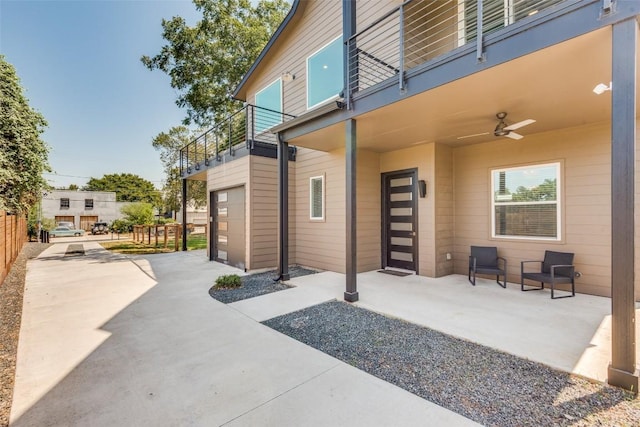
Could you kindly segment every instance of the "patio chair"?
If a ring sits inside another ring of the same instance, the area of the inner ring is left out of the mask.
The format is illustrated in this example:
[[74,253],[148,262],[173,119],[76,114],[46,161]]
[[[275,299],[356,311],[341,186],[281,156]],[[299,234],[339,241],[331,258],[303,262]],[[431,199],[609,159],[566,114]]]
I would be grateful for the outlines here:
[[[468,278],[471,284],[475,286],[476,278],[476,274],[481,274],[496,275],[496,281],[501,287],[506,288],[506,259],[498,256],[496,247],[491,247],[471,246],[471,254],[469,257],[469,267]],[[499,279],[501,274],[503,278],[502,284]],[[502,261],[502,269],[500,266],[500,261]]]
[[[555,299],[575,296],[575,268],[573,265],[574,254],[572,253],[550,251],[546,250],[543,261],[521,261],[521,291],[541,290],[544,289],[544,284],[549,282],[551,289],[551,298]],[[554,296],[555,284],[566,284],[571,283],[571,294],[557,297]],[[539,271],[532,271],[524,272],[526,263],[538,263],[540,267]],[[542,286],[525,289],[524,279],[540,282]]]

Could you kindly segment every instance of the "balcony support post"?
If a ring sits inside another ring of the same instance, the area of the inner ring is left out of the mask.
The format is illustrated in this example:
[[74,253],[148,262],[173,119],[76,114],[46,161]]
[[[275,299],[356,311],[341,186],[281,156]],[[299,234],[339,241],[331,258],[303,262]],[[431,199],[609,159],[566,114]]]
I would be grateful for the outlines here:
[[345,150],[346,176],[346,240],[345,244],[346,268],[346,290],[344,294],[345,301],[352,302],[358,301],[359,297],[357,289],[357,224],[356,187],[357,183],[356,176],[356,165],[357,161],[356,144],[356,120],[350,119],[346,121]]
[[483,62],[485,58],[484,59],[483,44],[483,0],[477,0],[477,26],[476,49],[476,57],[479,62]]
[[279,236],[278,247],[278,268],[279,280],[286,281],[290,279],[288,268],[289,242],[288,229],[289,231],[288,192],[289,179],[288,176],[288,159],[289,155],[288,142],[283,139],[280,133],[277,134],[278,146],[277,156],[278,162],[278,213],[279,221],[278,232]]
[[611,133],[612,200],[611,257],[611,281],[612,327],[611,331],[612,359],[608,369],[608,383],[638,393],[639,375],[636,363],[635,283],[634,253],[635,241],[634,237],[635,223],[634,214],[635,192],[634,186],[636,142],[636,55],[638,44],[638,23],[634,17],[613,25],[612,44]]
[[344,41],[343,54],[344,92],[343,96],[347,104],[347,109],[351,109],[351,97],[353,84],[352,77],[357,78],[357,73],[353,73],[351,69],[352,65],[351,60],[355,61],[355,66],[357,66],[356,45],[356,39],[351,37],[355,34],[357,29],[356,22],[356,9],[357,5],[355,0],[343,0],[343,43]]
[[405,77],[404,44],[404,10],[405,4],[402,4],[399,9],[399,88],[402,93],[405,89]]
[[[182,182],[182,251],[187,251],[187,191],[187,179],[183,177]],[[175,239],[178,239],[178,235],[179,234],[175,233]],[[177,248],[177,244],[175,247]]]

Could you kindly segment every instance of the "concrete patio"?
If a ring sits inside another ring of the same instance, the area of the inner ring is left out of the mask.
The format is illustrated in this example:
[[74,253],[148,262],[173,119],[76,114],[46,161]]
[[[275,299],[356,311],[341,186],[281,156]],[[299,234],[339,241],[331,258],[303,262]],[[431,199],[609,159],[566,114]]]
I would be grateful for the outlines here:
[[252,426],[256,425],[275,426],[289,425],[326,426],[416,425],[416,420],[429,420],[435,425],[474,426],[478,424],[277,332],[210,297],[208,291],[218,275],[242,272],[220,264],[208,262],[202,250],[131,258],[107,252],[95,242],[83,241],[85,255],[66,255],[68,243],[54,244],[28,265],[11,419],[11,426],[121,426],[135,425]]
[[[402,277],[372,271],[358,274],[359,300],[356,305],[381,313],[402,319],[544,364],[568,372],[605,382],[607,377],[607,367],[611,359],[611,299],[581,294],[573,298],[551,300],[549,290],[521,292],[519,284],[508,283],[507,289],[500,288],[492,279],[478,279],[475,287],[469,283],[466,276],[452,275],[436,279],[413,275]],[[334,299],[343,300],[345,276],[331,271],[297,278],[290,281],[296,288],[230,304],[233,307],[256,320],[261,321],[309,306]],[[636,329],[636,344],[640,355],[640,333]],[[636,316],[640,316],[639,305]]]

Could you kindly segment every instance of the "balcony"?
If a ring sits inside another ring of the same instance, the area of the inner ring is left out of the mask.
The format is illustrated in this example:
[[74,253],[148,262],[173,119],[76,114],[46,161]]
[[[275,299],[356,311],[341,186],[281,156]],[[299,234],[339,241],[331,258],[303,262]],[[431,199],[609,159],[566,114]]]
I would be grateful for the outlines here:
[[400,90],[405,88],[406,73],[419,66],[469,44],[476,45],[479,61],[483,61],[482,38],[566,1],[562,0],[409,0],[380,18],[351,37],[347,42],[348,56],[349,96],[347,102],[355,95],[390,79],[397,79]]
[[295,118],[295,116],[269,109],[248,104],[241,109],[227,117],[224,121],[206,131],[180,150],[180,173],[183,178],[215,166],[216,162],[221,162],[225,156],[234,157],[240,149],[253,153],[266,149],[273,149],[277,142],[274,134],[269,131],[271,127]]

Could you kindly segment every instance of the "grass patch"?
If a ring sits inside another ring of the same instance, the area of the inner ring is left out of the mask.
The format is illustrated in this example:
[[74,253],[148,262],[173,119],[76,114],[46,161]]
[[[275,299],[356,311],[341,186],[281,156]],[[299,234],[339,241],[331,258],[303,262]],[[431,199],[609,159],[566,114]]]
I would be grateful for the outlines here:
[[[156,245],[153,236],[150,244],[130,241],[105,241],[100,243],[104,248],[110,251],[125,254],[144,254],[167,253],[174,252],[175,242],[173,238],[168,239],[167,246],[165,249],[164,244],[164,240],[161,238],[158,239],[158,244]],[[187,239],[187,249],[191,250],[206,249],[207,245],[207,240],[205,235],[190,235]],[[181,250],[181,244],[179,241],[179,250]]]

